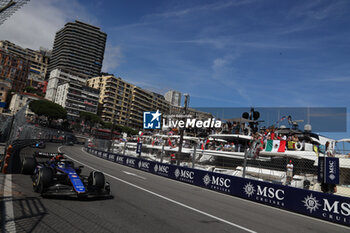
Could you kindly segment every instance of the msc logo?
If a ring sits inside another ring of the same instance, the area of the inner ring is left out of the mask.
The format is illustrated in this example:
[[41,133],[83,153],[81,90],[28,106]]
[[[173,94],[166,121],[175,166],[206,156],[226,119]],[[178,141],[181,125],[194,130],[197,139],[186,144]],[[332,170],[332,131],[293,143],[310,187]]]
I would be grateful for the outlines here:
[[217,177],[213,175],[212,174],[212,178],[208,175],[210,174],[207,174],[203,177],[203,181],[206,186],[207,186],[211,183],[213,185],[219,186],[221,187],[230,188],[231,181],[230,179],[226,179],[222,177]]
[[135,166],[135,159],[131,159],[127,158],[126,160],[126,164],[129,166]]
[[149,162],[139,161],[138,166],[140,169],[144,169],[148,170],[150,166],[150,163]]
[[143,117],[143,128],[146,129],[160,129],[161,127],[161,120],[160,118],[161,114],[158,109],[156,112],[144,112]]
[[154,167],[154,170],[157,174],[158,172],[168,174],[169,170],[169,167],[167,166],[161,165],[157,165],[157,163]]
[[120,156],[116,156],[115,158],[115,162],[123,164],[124,160],[124,157]]

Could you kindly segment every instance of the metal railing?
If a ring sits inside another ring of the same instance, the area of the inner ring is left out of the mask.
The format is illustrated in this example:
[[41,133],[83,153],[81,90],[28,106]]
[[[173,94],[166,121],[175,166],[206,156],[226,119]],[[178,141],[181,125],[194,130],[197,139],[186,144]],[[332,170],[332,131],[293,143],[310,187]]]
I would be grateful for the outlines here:
[[[318,157],[315,152],[314,158],[306,159],[298,159],[287,155],[271,157],[264,156],[250,157],[248,152],[241,148],[239,154],[237,148],[235,151],[221,150],[211,150],[202,148],[198,145],[187,148],[185,146],[182,151],[181,161],[179,161],[180,166],[206,170],[234,176],[242,177],[305,189],[322,192],[321,184],[318,180]],[[165,163],[176,164],[178,147],[174,148],[160,144],[149,144],[143,143],[142,147],[141,154],[136,152],[137,142],[112,142],[109,140],[99,140],[95,139],[85,143],[85,146],[101,150],[145,159]],[[337,186],[336,194],[350,197],[350,158],[344,158],[339,159],[340,172],[340,182]],[[292,164],[293,168],[291,173],[287,172],[287,164]]]

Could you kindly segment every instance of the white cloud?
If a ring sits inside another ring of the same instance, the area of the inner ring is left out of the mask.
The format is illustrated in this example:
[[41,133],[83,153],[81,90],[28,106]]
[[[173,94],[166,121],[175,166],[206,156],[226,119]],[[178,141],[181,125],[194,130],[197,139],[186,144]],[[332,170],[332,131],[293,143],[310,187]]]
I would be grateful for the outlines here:
[[315,0],[313,1],[305,2],[304,4],[296,5],[296,7],[292,8],[289,12],[287,16],[289,18],[303,18],[301,17],[309,18],[315,20],[323,20],[328,18],[333,17],[339,16],[345,13],[347,13],[345,9],[348,2],[347,0],[330,1],[330,2],[319,0]]
[[196,13],[196,12],[211,11],[216,11],[227,8],[232,7],[249,4],[254,2],[257,0],[229,0],[227,1],[218,1],[213,3],[207,4],[201,4],[197,6],[192,7],[183,9],[178,9],[167,11],[160,13],[152,14],[145,16],[145,18],[156,17],[164,18],[175,17],[182,17],[186,15],[192,15]]
[[0,40],[8,40],[25,48],[38,49],[40,46],[52,49],[55,34],[59,29],[63,27],[65,23],[78,19],[91,24],[96,24],[97,20],[89,14],[87,12],[83,5],[82,5],[75,0],[32,0],[16,12],[0,26]]
[[350,77],[333,77],[329,78],[319,79],[319,81],[324,82],[350,82]]
[[235,54],[230,54],[225,56],[221,58],[217,58],[213,60],[212,71],[212,78],[218,82],[226,86],[226,87],[230,87],[234,91],[241,97],[245,100],[251,103],[251,99],[244,87],[238,80],[236,76],[235,68],[233,65],[233,61],[234,61],[241,56],[237,53]]
[[120,46],[114,46],[110,44],[107,43],[106,50],[105,48],[105,53],[102,70],[105,72],[107,72],[116,68],[123,62],[124,62],[123,57],[123,55]]
[[188,40],[178,41],[171,41],[169,42],[176,43],[188,43],[202,45],[208,45],[206,44],[212,45],[216,48],[221,49],[226,47],[230,42],[230,40],[229,39],[213,38],[214,39],[208,38],[205,38],[201,39]]
[[212,77],[213,79],[222,81],[224,82],[230,79],[231,83],[233,81],[231,75],[232,77],[232,71],[233,67],[232,63],[234,59],[238,58],[238,55],[235,56],[237,57],[232,57],[234,56],[230,54],[223,57],[217,58],[213,60],[212,68],[213,72]]

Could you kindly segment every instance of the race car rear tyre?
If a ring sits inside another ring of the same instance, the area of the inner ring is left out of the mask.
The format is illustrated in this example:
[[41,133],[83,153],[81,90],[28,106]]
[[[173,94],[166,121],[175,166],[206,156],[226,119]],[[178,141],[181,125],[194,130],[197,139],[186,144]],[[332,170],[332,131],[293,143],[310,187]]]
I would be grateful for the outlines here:
[[39,170],[39,172],[37,184],[37,191],[42,195],[45,190],[50,184],[52,180],[53,176],[52,171],[51,169],[47,167],[43,167],[43,168]]
[[90,174],[88,179],[89,185],[91,185],[99,189],[102,189],[104,187],[105,183],[105,177],[103,173],[95,171],[92,171]]
[[40,182],[40,180],[36,187],[36,192],[41,193],[39,194],[43,194],[45,189],[43,183],[44,182]]
[[23,174],[29,174],[29,175],[33,174],[34,171],[36,166],[36,163],[34,158],[27,157],[25,158],[24,159],[22,163],[21,172]]

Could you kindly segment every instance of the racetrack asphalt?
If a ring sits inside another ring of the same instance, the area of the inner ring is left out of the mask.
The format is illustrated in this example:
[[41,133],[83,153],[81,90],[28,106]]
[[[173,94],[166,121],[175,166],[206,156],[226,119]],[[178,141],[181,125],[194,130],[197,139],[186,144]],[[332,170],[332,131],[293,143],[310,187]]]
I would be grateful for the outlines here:
[[[167,232],[256,232],[319,232],[350,232],[350,228],[297,214],[201,188],[155,175],[111,162],[91,155],[82,150],[82,146],[61,146],[57,144],[48,144],[46,149],[40,151],[55,152],[59,149],[79,165],[78,161],[84,165],[83,174],[88,175],[92,169],[104,172],[107,180],[110,184],[113,198],[107,199],[78,200],[74,198],[43,198],[32,190],[32,184],[29,176],[18,174],[12,174],[12,199],[16,232],[129,232],[133,233],[142,232],[162,233]],[[34,149],[28,148],[22,150],[22,156],[30,156]],[[2,210],[8,197],[2,197]],[[1,220],[4,221],[3,213]]]

